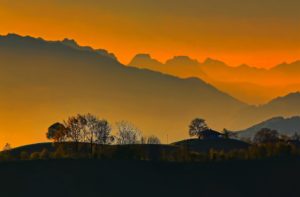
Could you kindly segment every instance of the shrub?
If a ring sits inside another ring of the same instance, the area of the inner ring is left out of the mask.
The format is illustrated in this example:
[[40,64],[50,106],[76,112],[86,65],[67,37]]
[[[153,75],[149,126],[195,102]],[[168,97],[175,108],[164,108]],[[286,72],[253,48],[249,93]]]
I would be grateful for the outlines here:
[[52,158],[56,159],[60,159],[66,157],[66,155],[63,145],[61,145],[57,147],[56,151],[52,154]]
[[39,159],[39,154],[40,156],[39,152],[33,152],[30,156],[30,157],[31,160],[35,160]]
[[39,154],[39,158],[42,159],[49,159],[50,155],[48,150],[44,148]]
[[24,151],[23,150],[20,154],[20,159],[23,160],[28,160],[29,158],[30,157],[28,152]]

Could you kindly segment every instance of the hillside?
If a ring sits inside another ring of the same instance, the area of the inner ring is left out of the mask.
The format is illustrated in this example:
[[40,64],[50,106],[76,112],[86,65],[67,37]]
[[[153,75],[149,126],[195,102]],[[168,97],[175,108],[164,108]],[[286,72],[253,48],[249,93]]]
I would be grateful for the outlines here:
[[[265,120],[272,119],[270,118],[281,116],[285,117],[298,116],[300,113],[300,93],[298,92],[294,92],[296,93],[291,93],[285,96],[276,98],[271,101],[270,102],[260,106],[252,106],[244,109],[240,111],[235,119],[234,124],[235,125],[240,128],[239,130],[250,127],[256,124]],[[247,127],[243,127],[243,125],[248,125]]]
[[[222,150],[227,151],[242,149],[246,149],[250,145],[242,141],[231,139],[217,139],[213,140],[205,139],[207,140],[192,139],[189,139],[176,142],[169,145],[167,144],[156,144],[158,145],[150,144],[142,144],[120,145],[100,145],[94,144],[93,147],[94,150],[98,150],[102,152],[108,152],[104,154],[113,154],[113,152],[119,152],[118,157],[122,158],[122,152],[124,157],[130,155],[130,152],[137,154],[137,152],[142,153],[149,153],[154,157],[160,157],[162,152],[168,153],[172,154],[172,151],[177,151],[184,146],[189,151],[202,153],[207,152],[211,149],[222,151]],[[18,159],[23,151],[30,155],[35,152],[42,152],[45,148],[50,152],[55,152],[58,147],[62,146],[66,150],[72,151],[77,144],[70,142],[65,142],[60,144],[46,143],[29,144],[11,149],[9,152],[10,155]],[[92,146],[88,143],[79,143],[79,152],[85,154],[89,154]]]
[[[142,158],[150,160],[157,160],[162,159],[164,153],[171,156],[175,155],[179,151],[181,147],[175,145],[153,144],[141,144],[119,145],[107,145],[93,144],[93,151],[95,155],[98,155],[98,158],[104,159],[121,160],[137,160]],[[19,159],[23,152],[26,152],[27,155],[31,155],[32,153],[39,152],[39,153],[46,149],[50,155],[60,149],[65,153],[70,155],[75,153],[85,158],[88,158],[91,151],[91,145],[88,143],[80,143],[78,144],[70,142],[64,142],[59,144],[47,143],[43,143],[31,144],[14,148],[9,151],[10,157]],[[203,152],[206,150],[198,150],[198,152]]]
[[239,136],[242,137],[253,138],[257,131],[258,131],[263,128],[267,128],[271,129],[276,130],[281,134],[283,134],[291,136],[296,133],[300,133],[300,117],[298,116],[296,117],[286,118],[280,117],[276,117],[262,122],[244,130],[240,131],[239,132]]
[[[169,133],[169,141],[187,137],[187,126],[192,119],[199,116],[205,118],[212,127],[221,128],[228,126],[232,116],[247,105],[220,91],[201,80],[194,78],[184,79],[148,70],[124,66],[108,53],[102,54],[89,48],[78,47],[71,41],[46,41],[40,38],[24,37],[13,34],[0,37],[0,57],[1,61],[0,68],[0,91],[5,93],[0,95],[0,106],[2,110],[0,117],[0,132],[5,131],[6,136],[1,143],[10,142],[14,144],[41,141],[45,139],[44,133],[50,124],[66,119],[70,115],[89,112],[107,119],[113,123],[120,120],[128,120],[133,122],[146,134],[157,134],[163,141]],[[23,141],[15,142],[16,137]]]

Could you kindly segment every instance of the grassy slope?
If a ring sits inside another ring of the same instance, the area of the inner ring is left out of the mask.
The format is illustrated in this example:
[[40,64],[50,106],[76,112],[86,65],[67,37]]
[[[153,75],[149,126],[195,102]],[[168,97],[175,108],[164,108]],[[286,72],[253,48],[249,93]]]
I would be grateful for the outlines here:
[[297,196],[300,191],[298,185],[299,169],[300,161],[237,161],[217,163],[164,163],[129,161],[111,161],[89,160],[53,160],[49,161],[32,161],[22,162],[0,163],[0,195],[4,197],[27,196],[41,196],[45,197],[52,196],[83,196],[87,197],[92,196],[204,196],[252,196]]

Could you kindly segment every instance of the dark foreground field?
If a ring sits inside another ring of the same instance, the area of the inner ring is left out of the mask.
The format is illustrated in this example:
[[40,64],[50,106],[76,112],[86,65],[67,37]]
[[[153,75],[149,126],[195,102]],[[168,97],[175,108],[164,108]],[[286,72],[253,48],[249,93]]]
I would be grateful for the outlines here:
[[235,161],[215,163],[162,163],[135,161],[112,161],[90,160],[51,160],[47,161],[27,161],[0,163],[0,197],[29,196],[53,197],[62,196],[78,196],[82,197],[97,196],[195,196],[205,196],[209,197],[220,196],[262,196],[266,197],[271,196],[300,196],[300,188],[299,184],[300,172],[300,161]]

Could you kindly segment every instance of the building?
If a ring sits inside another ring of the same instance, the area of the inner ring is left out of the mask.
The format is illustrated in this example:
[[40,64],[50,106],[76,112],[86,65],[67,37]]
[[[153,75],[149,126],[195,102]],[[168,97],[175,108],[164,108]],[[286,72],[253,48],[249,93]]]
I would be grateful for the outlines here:
[[199,137],[201,139],[218,139],[223,137],[223,134],[219,132],[215,131],[211,129],[206,129],[208,130],[201,131]]

